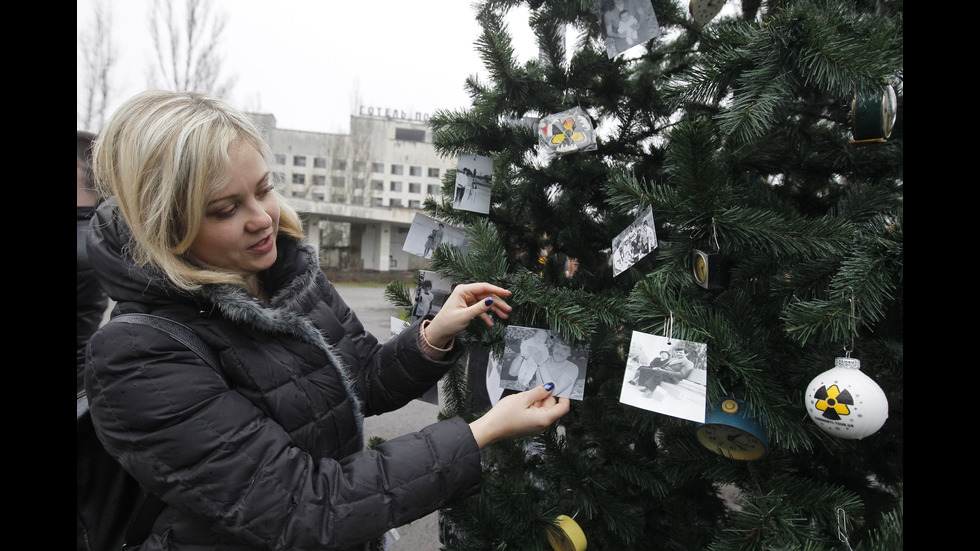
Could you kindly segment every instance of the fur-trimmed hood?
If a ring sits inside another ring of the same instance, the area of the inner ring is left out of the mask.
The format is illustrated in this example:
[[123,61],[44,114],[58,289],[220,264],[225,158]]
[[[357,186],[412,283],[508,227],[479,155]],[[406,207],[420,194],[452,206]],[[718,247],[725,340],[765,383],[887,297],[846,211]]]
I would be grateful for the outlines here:
[[[195,291],[188,291],[177,287],[160,272],[149,267],[138,267],[126,250],[130,245],[131,233],[118,208],[118,201],[111,197],[97,209],[88,248],[94,269],[112,299],[123,304],[133,302],[146,304],[148,311],[184,303],[195,303],[200,316],[207,318],[221,317],[233,323],[264,332],[289,335],[322,349],[341,377],[352,401],[358,405],[356,412],[358,430],[364,426],[359,401],[351,386],[350,371],[343,360],[326,341],[322,333],[305,314],[316,305],[326,290],[318,287],[322,275],[315,248],[292,237],[280,234],[277,240],[277,259],[269,269],[259,275],[272,294],[269,304],[265,305],[242,288],[229,284],[208,284]],[[130,306],[124,306],[122,312],[131,310]]]
[[175,286],[159,271],[149,267],[138,267],[126,251],[130,244],[131,236],[128,226],[121,216],[115,198],[111,198],[98,207],[88,243],[88,253],[95,271],[110,297],[118,303],[134,302],[144,304],[149,308],[180,302],[193,302],[204,316],[210,317],[217,313],[231,321],[266,331],[290,334],[307,342],[326,345],[320,332],[303,316],[295,313],[305,311],[302,301],[309,301],[321,273],[314,247],[288,236],[280,235],[277,241],[278,256],[275,264],[260,276],[273,294],[267,308],[240,287],[226,284],[206,285],[196,291],[186,291]]

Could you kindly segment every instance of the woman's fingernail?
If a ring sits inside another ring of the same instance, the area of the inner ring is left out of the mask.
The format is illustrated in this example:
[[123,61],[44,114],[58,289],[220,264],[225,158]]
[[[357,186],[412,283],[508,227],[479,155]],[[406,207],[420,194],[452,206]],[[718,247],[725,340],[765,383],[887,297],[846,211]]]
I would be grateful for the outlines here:
[[492,297],[488,297],[484,302],[487,307],[491,306],[493,303],[493,299]]
[[548,391],[551,391],[554,387],[555,386],[553,382],[549,382],[544,385],[544,389]]

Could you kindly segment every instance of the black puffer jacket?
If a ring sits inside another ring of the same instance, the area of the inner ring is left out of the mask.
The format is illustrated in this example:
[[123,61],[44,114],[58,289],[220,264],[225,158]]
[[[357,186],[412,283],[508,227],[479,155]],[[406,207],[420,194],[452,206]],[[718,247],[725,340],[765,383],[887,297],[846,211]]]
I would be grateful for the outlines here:
[[142,549],[207,550],[360,548],[363,543],[478,490],[481,473],[478,447],[467,424],[457,417],[392,440],[371,451],[363,450],[362,417],[396,409],[430,389],[458,358],[459,349],[442,361],[433,361],[419,348],[417,322],[382,346],[369,334],[320,271],[313,248],[281,235],[277,243],[279,255],[275,265],[262,274],[266,288],[277,290],[268,306],[233,286],[209,286],[195,293],[179,291],[154,274],[137,268],[122,252],[128,233],[122,221],[116,220],[113,200],[99,207],[88,248],[91,261],[119,312],[147,312],[180,321],[193,329],[219,354],[222,374],[217,374],[186,348],[154,328],[128,324],[109,324],[91,339],[85,378],[94,424],[107,449],[146,487],[168,503]]
[[89,263],[86,245],[90,221],[95,211],[95,207],[89,206],[77,206],[76,239],[77,243],[76,262],[77,286],[76,302],[77,340],[77,371],[76,392],[83,390],[83,377],[85,362],[85,350],[90,337],[99,327],[108,304],[107,295],[102,289]]

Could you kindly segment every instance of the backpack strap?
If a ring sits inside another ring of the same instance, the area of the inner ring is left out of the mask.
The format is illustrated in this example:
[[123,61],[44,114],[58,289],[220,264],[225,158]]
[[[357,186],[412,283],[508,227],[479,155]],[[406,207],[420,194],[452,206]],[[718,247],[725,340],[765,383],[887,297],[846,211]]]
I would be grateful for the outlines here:
[[174,339],[186,346],[207,362],[212,369],[218,371],[218,360],[216,355],[193,330],[181,323],[164,317],[142,313],[119,314],[108,321],[113,322],[123,322],[127,323],[149,325],[169,334]]
[[[221,375],[218,369],[219,362],[216,354],[195,332],[185,325],[171,319],[144,313],[127,313],[112,317],[108,322],[119,322],[152,326],[166,333],[201,357],[213,369]],[[155,521],[166,505],[157,495],[145,491],[144,498],[137,508],[127,527],[123,549],[132,549],[139,546],[148,536]]]

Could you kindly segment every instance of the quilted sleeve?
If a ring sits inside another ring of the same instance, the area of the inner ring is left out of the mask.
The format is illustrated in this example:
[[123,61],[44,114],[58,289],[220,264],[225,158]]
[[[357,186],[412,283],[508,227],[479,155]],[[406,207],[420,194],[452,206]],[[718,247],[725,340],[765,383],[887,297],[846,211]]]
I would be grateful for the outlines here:
[[[86,379],[94,425],[106,448],[140,482],[174,508],[209,525],[221,536],[272,549],[340,549],[360,544],[478,490],[481,473],[479,450],[467,424],[458,418],[440,422],[415,433],[391,440],[376,449],[353,454],[340,461],[314,458],[295,446],[285,431],[235,390],[193,353],[172,340],[154,335],[155,328],[122,325],[100,330],[89,345]],[[172,530],[157,523],[156,530]],[[180,537],[174,530],[168,537]]]

